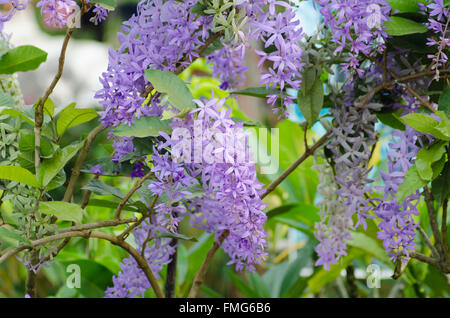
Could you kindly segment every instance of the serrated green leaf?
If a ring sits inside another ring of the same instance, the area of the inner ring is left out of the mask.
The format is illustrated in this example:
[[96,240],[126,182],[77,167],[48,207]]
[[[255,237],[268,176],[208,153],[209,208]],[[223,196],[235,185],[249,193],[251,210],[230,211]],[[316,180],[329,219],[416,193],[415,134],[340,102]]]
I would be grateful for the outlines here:
[[60,201],[47,201],[45,202],[40,202],[39,207],[39,212],[48,215],[52,215],[56,216],[59,220],[70,221],[75,222],[79,224],[82,222],[82,217],[83,211],[79,205],[71,203]]
[[36,68],[47,59],[47,53],[39,48],[29,45],[23,45],[10,50],[0,58],[0,74],[11,74],[17,72],[24,72],[37,69]]
[[0,179],[15,181],[32,186],[33,187],[39,187],[39,184],[34,175],[29,171],[23,168],[18,166],[14,166],[0,165]]
[[193,96],[191,92],[184,81],[176,75],[172,73],[154,69],[149,69],[145,71],[145,76],[147,80],[151,83],[156,91],[167,94],[170,102],[173,106],[181,111],[186,110],[184,109],[194,108],[195,104],[193,102]]
[[169,126],[170,120],[161,120],[161,118],[154,116],[150,117],[143,117],[136,119],[134,124],[130,126],[126,124],[121,124],[114,129],[114,133],[116,136],[127,137],[137,137],[141,138],[151,136],[159,136],[161,131],[168,133],[172,131],[171,127]]

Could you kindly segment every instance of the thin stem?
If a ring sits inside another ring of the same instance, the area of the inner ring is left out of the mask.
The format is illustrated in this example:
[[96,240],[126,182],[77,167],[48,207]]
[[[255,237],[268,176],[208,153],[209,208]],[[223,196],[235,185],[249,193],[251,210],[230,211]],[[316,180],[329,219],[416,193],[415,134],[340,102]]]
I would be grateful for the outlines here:
[[145,181],[153,175],[153,173],[151,172],[149,172],[137,182],[135,184],[132,188],[126,195],[119,204],[117,208],[115,213],[115,217],[116,219],[120,219],[121,212],[123,208],[134,193],[142,186]]
[[164,298],[164,295],[146,260],[140,254],[136,249],[126,242],[117,238],[117,237],[101,232],[81,231],[73,231],[58,234],[40,239],[31,241],[31,245],[19,247],[8,252],[0,258],[0,263],[4,261],[6,258],[14,255],[25,249],[31,249],[47,243],[63,239],[75,237],[82,237],[87,239],[92,238],[96,238],[106,240],[126,250],[136,261],[138,265],[143,271],[152,287],[155,293],[158,298]]
[[177,257],[178,247],[177,249],[178,240],[174,238],[173,238],[170,243],[170,247],[171,246],[175,248],[175,252],[171,255],[171,260],[169,264],[167,266],[167,270],[165,286],[165,297],[168,298],[175,298],[176,283],[177,261]]
[[86,138],[85,143],[72,171],[68,186],[64,195],[63,201],[69,202],[73,194],[75,185],[78,178],[80,174],[80,171],[85,161],[89,151],[96,136],[102,132],[106,128],[101,125],[99,125],[89,133],[88,137]]
[[47,100],[53,91],[60,79],[63,73],[66,53],[69,41],[75,29],[76,28],[69,28],[66,33],[61,50],[57,72],[49,87],[48,87],[43,96],[40,100],[35,110],[35,126],[34,130],[35,134],[35,170],[37,176],[39,171],[40,165],[40,141],[43,121],[44,119],[44,105]]
[[448,202],[448,198],[446,198],[443,203],[443,211],[441,229],[442,238],[444,253],[444,257],[446,261],[448,261],[450,256],[449,253],[448,241],[447,230],[447,216]]
[[424,194],[425,200],[427,207],[430,224],[430,225],[432,229],[435,240],[437,251],[438,251],[440,256],[444,254],[441,241],[441,235],[439,227],[437,222],[437,218],[433,204],[433,198],[431,192],[427,186],[425,187],[424,188]]
[[288,168],[275,180],[267,187],[265,191],[261,196],[261,199],[265,197],[270,193],[283,181],[302,163],[320,147],[327,141],[329,136],[330,136],[331,132],[329,131],[322,137],[312,146],[306,150],[304,154],[300,157]]
[[416,227],[426,243],[429,247],[432,253],[434,258],[439,259],[439,254],[438,252],[431,242],[429,238],[421,226]]
[[[147,214],[143,215],[138,221],[129,227],[123,232],[119,235],[117,237],[122,240],[126,239],[131,231],[132,231],[141,224],[142,224],[142,222],[152,214],[157,201],[159,197],[160,196],[155,196],[155,197],[149,209]],[[147,240],[145,241],[143,245],[143,249],[145,249],[145,247],[148,242]]]

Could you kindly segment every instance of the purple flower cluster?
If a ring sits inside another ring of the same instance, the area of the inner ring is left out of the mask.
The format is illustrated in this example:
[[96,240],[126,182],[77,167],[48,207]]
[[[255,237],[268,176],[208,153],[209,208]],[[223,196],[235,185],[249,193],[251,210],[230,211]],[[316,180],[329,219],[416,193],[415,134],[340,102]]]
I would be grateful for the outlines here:
[[94,25],[97,25],[103,21],[108,17],[109,12],[99,4],[95,4],[92,10],[92,12],[96,15],[89,19],[90,22],[94,23]]
[[245,79],[245,74],[248,70],[248,67],[244,64],[245,52],[242,52],[242,50],[231,46],[226,46],[221,49],[214,52],[208,56],[208,61],[212,63],[212,73],[214,77],[219,78],[222,82],[220,88],[224,90],[235,88],[243,84],[243,80]]
[[144,71],[148,69],[158,69],[166,71],[175,71],[177,67],[189,65],[198,55],[196,50],[208,35],[206,27],[201,27],[208,24],[208,18],[198,18],[191,10],[196,1],[179,2],[174,0],[163,1],[159,0],[152,1],[142,0],[137,7],[137,14],[122,24],[122,32],[118,34],[120,46],[118,50],[110,50],[108,70],[100,78],[103,88],[96,93],[96,97],[104,107],[105,111],[101,119],[105,126],[115,126],[121,123],[133,123],[133,119],[143,116],[160,116],[163,110],[159,105],[158,94],[153,95],[150,101],[145,102],[147,96],[140,96],[149,83],[145,78]]
[[[261,83],[265,84],[266,88],[278,88],[284,93],[278,94],[272,94],[268,96],[268,101],[273,107],[279,97],[285,106],[293,103],[293,98],[285,93],[285,89],[288,87],[299,90],[301,82],[301,74],[304,64],[302,60],[303,51],[300,44],[305,36],[294,11],[288,4],[282,1],[267,1],[268,11],[255,17],[251,24],[251,37],[262,41],[265,50],[254,50],[261,57],[257,67],[261,68],[267,60],[272,64],[268,68],[268,72],[261,73]],[[285,7],[283,12],[276,13],[276,5]],[[274,107],[275,113],[281,110]]]
[[[163,238],[158,234],[167,232],[164,228],[158,225],[158,221],[154,215],[151,221],[144,221],[138,228],[133,231],[135,242],[139,248],[139,250],[144,256],[156,278],[160,278],[159,273],[162,269],[164,265],[169,263],[172,255],[175,251],[175,247],[170,244],[172,239],[168,238]],[[123,260],[123,262],[120,266],[122,271],[118,273],[118,275],[113,277],[113,286],[108,288],[105,292],[105,297],[108,298],[144,297],[145,291],[151,287],[144,273],[132,256]]]
[[385,39],[387,35],[382,27],[383,23],[389,19],[389,15],[391,8],[387,0],[313,0],[321,7],[320,11],[324,18],[324,22],[328,27],[332,34],[332,38],[337,47],[335,52],[349,51],[347,60],[343,65],[344,69],[348,72],[355,70],[361,76],[364,71],[359,68],[361,55],[372,56],[376,53],[380,53],[384,51],[385,47]]
[[[262,211],[265,207],[260,198],[261,183],[257,179],[254,164],[251,160],[248,148],[247,135],[243,130],[242,123],[236,124],[230,118],[231,110],[221,109],[225,101],[214,98],[206,102],[195,100],[198,107],[187,114],[186,119],[174,119],[172,124],[173,132],[171,136],[161,133],[166,141],[160,143],[152,155],[154,179],[150,181],[148,188],[153,194],[159,197],[150,223],[145,223],[139,231],[134,233],[137,245],[141,250],[148,241],[144,237],[149,238],[152,245],[146,249],[146,258],[155,274],[159,273],[163,265],[168,263],[174,248],[168,240],[162,240],[158,233],[177,233],[179,222],[186,217],[190,217],[191,225],[215,234],[217,240],[224,231],[230,232],[221,246],[231,259],[229,264],[235,264],[238,270],[246,269],[253,270],[255,265],[266,257],[265,248],[265,233],[263,226],[267,215]],[[143,273],[132,258],[127,258],[121,266],[122,271],[114,280],[114,287],[107,289],[107,297],[133,297],[142,295],[150,287]]]
[[74,9],[77,5],[75,1],[71,0],[40,0],[36,5],[36,7],[41,8],[41,14],[43,18],[45,23],[49,26],[56,28],[62,28],[66,27],[68,20],[69,16],[74,12]]
[[432,38],[428,38],[427,46],[437,46],[437,50],[436,54],[431,54],[427,56],[432,60],[431,70],[436,70],[436,79],[440,78],[439,77],[439,68],[448,62],[448,58],[445,52],[450,45],[450,40],[447,36],[450,19],[450,10],[444,5],[443,0],[436,0],[426,5],[419,2],[419,6],[421,10],[427,12],[429,16],[428,23],[429,21],[428,27],[432,32],[438,35],[438,39]]
[[[315,223],[315,236],[319,243],[315,248],[318,258],[315,264],[316,266],[323,265],[325,269],[329,270],[331,264],[338,264],[337,260],[346,255],[347,241],[352,239],[350,231],[353,225],[351,218],[347,217],[344,205],[337,195],[338,188],[331,166],[327,163],[323,157],[325,164],[317,164],[317,158],[314,167],[319,172],[318,176],[320,181],[316,191],[321,195],[321,200],[316,204],[320,209],[319,214],[322,221]],[[324,157],[323,153],[321,156]]]
[[378,188],[384,192],[383,199],[373,199],[380,202],[374,210],[375,215],[380,219],[378,237],[383,240],[383,246],[394,261],[399,257],[408,256],[408,251],[416,249],[416,243],[414,242],[415,230],[418,225],[414,221],[413,216],[419,214],[417,207],[420,197],[419,191],[410,195],[400,203],[397,202],[397,191],[399,186],[403,181],[405,175],[414,162],[414,158],[419,150],[418,143],[418,133],[408,125],[405,131],[393,131],[393,141],[388,145],[392,151],[388,153],[388,169],[387,173],[382,171],[380,173],[385,186]]
[[[166,141],[162,146],[172,148],[172,160],[183,163],[184,173],[188,173],[199,181],[199,187],[204,193],[200,196],[194,196],[190,201],[191,225],[215,234],[217,239],[225,230],[230,233],[221,246],[231,258],[230,264],[236,264],[236,270],[248,269],[253,271],[255,263],[259,263],[266,255],[264,249],[266,244],[264,238],[266,234],[263,227],[267,216],[262,211],[265,207],[260,198],[260,191],[262,184],[258,181],[254,165],[250,157],[248,146],[247,135],[243,130],[242,123],[238,124],[233,122],[230,118],[231,110],[220,109],[226,100],[213,98],[206,102],[195,100],[199,108],[190,112],[185,120],[175,120],[173,124],[174,132],[171,137],[166,136]],[[151,190],[163,188],[164,184],[159,184]],[[186,198],[191,193],[183,193]]]

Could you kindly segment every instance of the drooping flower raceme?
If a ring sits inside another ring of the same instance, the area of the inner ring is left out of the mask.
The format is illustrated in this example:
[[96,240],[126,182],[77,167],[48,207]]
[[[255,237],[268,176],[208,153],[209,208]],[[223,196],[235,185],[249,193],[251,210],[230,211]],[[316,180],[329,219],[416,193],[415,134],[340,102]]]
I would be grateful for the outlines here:
[[[314,169],[319,172],[318,175],[320,183],[317,187],[317,191],[321,198],[317,205],[320,209],[319,214],[322,221],[315,223],[315,236],[319,243],[315,248],[318,258],[315,265],[323,265],[325,269],[329,270],[331,264],[338,264],[337,260],[346,255],[347,241],[352,239],[350,231],[353,225],[352,219],[347,216],[345,206],[337,195],[338,187],[335,180],[331,166],[327,163],[319,164],[318,159],[319,155],[316,155]],[[323,153],[322,155],[323,160],[325,160]]]
[[225,101],[214,98],[208,101],[194,100],[199,107],[189,113],[185,120],[175,120],[173,126],[175,134],[170,137],[166,136],[167,140],[164,146],[170,146],[176,161],[184,162],[185,169],[194,177],[199,180],[200,189],[205,193],[201,196],[195,196],[190,204],[191,216],[191,225],[215,234],[217,239],[225,230],[229,232],[221,247],[226,251],[231,258],[230,264],[235,263],[238,270],[245,268],[252,270],[255,263],[259,263],[266,255],[264,250],[266,234],[262,227],[266,219],[265,215],[262,211],[265,206],[261,201],[259,193],[262,185],[257,179],[254,163],[249,152],[247,135],[243,130],[242,124],[234,123],[230,117],[231,110],[220,109]]
[[391,150],[388,154],[388,172],[381,171],[381,176],[384,183],[383,187],[378,188],[384,192],[383,199],[373,199],[379,203],[374,210],[375,215],[380,219],[378,237],[383,240],[383,246],[394,261],[399,257],[409,256],[409,251],[416,249],[416,243],[414,242],[415,230],[418,225],[414,221],[413,216],[419,214],[417,207],[421,194],[417,191],[400,202],[397,202],[397,192],[398,188],[404,179],[405,175],[414,162],[414,159],[419,149],[418,144],[418,132],[407,125],[405,131],[393,131],[393,139],[389,146]]

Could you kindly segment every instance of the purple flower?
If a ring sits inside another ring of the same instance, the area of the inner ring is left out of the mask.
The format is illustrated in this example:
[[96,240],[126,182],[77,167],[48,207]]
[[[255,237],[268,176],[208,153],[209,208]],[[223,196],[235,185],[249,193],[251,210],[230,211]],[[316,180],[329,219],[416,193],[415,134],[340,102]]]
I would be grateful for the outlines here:
[[90,22],[94,23],[94,25],[97,25],[103,21],[108,17],[108,10],[107,10],[100,5],[99,4],[95,4],[97,5],[94,5],[92,12],[96,15],[91,18],[90,17]]
[[106,172],[103,170],[102,169],[101,164],[98,164],[96,165],[92,167],[91,166],[90,173],[101,175],[102,175]]

